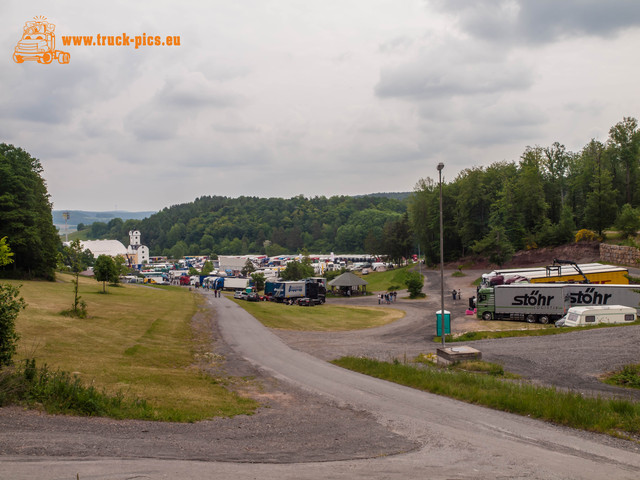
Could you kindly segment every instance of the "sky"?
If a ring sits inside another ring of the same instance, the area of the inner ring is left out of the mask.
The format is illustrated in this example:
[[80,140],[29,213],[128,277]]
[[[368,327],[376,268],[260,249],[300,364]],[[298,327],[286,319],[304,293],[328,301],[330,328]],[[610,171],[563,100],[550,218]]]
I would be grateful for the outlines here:
[[[606,142],[609,129],[624,118],[640,116],[638,45],[640,41],[640,3],[636,0],[339,0],[137,1],[1,0],[0,15],[0,141],[18,146],[40,160],[54,209],[154,211],[206,195],[275,197],[353,195],[381,192],[412,191],[420,178],[438,178],[437,163],[444,162],[443,181],[453,181],[464,169],[504,161],[518,161],[527,146],[549,146],[558,141],[571,151],[579,151],[593,138]],[[13,55],[26,23],[40,15],[55,25],[56,49],[70,54],[68,64],[13,61]],[[63,45],[62,36],[94,36],[129,37],[130,46]],[[135,46],[134,37],[144,35],[161,40],[179,36],[180,45]]]

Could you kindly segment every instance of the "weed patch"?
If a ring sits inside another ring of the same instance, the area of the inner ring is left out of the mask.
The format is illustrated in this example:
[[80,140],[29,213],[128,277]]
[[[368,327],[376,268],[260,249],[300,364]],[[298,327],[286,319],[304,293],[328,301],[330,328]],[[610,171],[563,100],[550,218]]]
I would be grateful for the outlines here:
[[604,381],[609,384],[619,386],[631,388],[636,388],[640,389],[640,364],[625,365],[621,370],[612,373],[606,377]]

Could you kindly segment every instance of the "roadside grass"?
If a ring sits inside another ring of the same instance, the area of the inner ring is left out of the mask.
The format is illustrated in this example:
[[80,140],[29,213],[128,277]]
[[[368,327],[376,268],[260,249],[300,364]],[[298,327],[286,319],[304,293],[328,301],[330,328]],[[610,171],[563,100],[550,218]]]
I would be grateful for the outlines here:
[[332,362],[339,366],[368,375],[421,390],[471,403],[485,406],[495,409],[535,418],[574,428],[603,433],[624,438],[632,438],[640,433],[640,403],[621,399],[611,399],[584,397],[580,393],[559,391],[554,388],[534,386],[520,381],[503,380],[497,375],[477,374],[429,365],[414,366],[397,362],[391,363],[365,358],[345,357]]
[[[552,325],[544,325],[535,324],[536,328],[532,329],[489,331],[473,331],[464,333],[460,335],[445,335],[445,341],[450,342],[467,342],[477,340],[516,337],[541,336],[564,334],[573,332],[605,328],[614,328],[625,327],[633,325],[640,325],[640,320],[622,324],[604,324],[580,327],[561,327],[557,328]],[[434,337],[434,342],[441,343],[441,336]]]
[[[21,293],[28,305],[18,318],[15,327],[20,336],[17,365],[33,357],[41,367],[47,365],[50,372],[69,372],[71,379],[77,377],[83,385],[90,385],[106,395],[146,401],[152,409],[140,416],[136,413],[124,414],[127,418],[140,418],[168,421],[190,422],[218,416],[229,416],[252,413],[258,405],[252,400],[244,398],[220,386],[226,379],[214,378],[204,374],[201,367],[202,361],[195,358],[203,333],[197,334],[192,330],[191,321],[198,308],[197,297],[178,287],[158,287],[131,285],[109,290],[108,294],[101,294],[101,284],[93,279],[80,277],[80,294],[87,304],[88,317],[81,319],[60,315],[73,301],[72,276],[58,273],[56,282],[30,281],[26,282],[8,281],[21,286]],[[116,411],[107,416],[122,417]]]
[[264,325],[269,328],[303,331],[345,331],[371,328],[387,324],[404,317],[405,312],[395,309],[372,307],[322,305],[311,307],[304,307],[273,302],[248,302],[244,300],[232,299],[238,304],[260,321]]
[[625,366],[619,370],[606,375],[603,381],[609,384],[623,387],[640,389],[640,364],[633,364]]
[[407,266],[393,269],[382,272],[372,272],[365,276],[368,283],[367,288],[368,292],[375,292],[407,289],[405,283],[405,275],[409,268],[413,268],[413,266]]

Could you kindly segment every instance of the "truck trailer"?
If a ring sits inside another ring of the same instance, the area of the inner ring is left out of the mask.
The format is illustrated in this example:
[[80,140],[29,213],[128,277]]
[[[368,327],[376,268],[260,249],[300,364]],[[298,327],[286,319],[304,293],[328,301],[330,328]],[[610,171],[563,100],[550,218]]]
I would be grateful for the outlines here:
[[628,284],[628,268],[597,263],[579,264],[569,261],[555,259],[553,265],[542,267],[528,267],[512,269],[503,269],[495,270],[488,274],[482,274],[482,288],[494,285],[523,282],[536,283],[578,283],[601,284]]
[[498,285],[479,289],[476,302],[477,316],[485,320],[518,320],[533,323],[538,322],[544,324],[557,320],[564,316],[570,307],[593,305],[620,305],[640,309],[640,290],[636,285],[580,284],[542,284],[520,283],[508,285]]
[[326,294],[326,290],[321,283],[307,279],[308,280],[294,281],[274,282],[273,289],[273,293],[272,297],[276,302],[294,304],[298,299],[305,298],[309,298],[311,303],[316,304],[320,304],[325,302]]

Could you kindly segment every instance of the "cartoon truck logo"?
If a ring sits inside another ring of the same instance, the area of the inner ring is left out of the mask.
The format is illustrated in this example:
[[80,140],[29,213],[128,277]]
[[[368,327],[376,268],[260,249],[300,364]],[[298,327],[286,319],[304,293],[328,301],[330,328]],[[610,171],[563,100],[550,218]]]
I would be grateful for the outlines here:
[[34,60],[42,64],[49,64],[56,58],[60,64],[68,64],[70,60],[70,54],[66,52],[60,51],[55,49],[55,25],[49,22],[43,17],[34,17],[34,21],[26,21],[23,30],[23,36],[16,46],[14,51],[13,58],[16,63],[22,63],[26,60],[30,61]]

